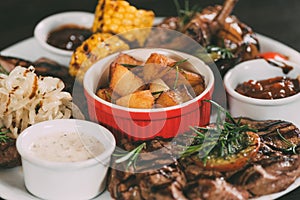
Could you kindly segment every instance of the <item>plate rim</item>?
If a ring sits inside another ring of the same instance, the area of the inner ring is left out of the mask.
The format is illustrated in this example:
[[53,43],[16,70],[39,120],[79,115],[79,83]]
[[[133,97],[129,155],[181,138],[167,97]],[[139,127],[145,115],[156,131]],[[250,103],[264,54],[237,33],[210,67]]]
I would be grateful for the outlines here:
[[[32,61],[35,59],[31,58],[26,58],[28,57],[20,54],[20,49],[27,46],[38,48],[34,51],[29,51],[29,54],[36,54],[43,53],[42,57],[46,57],[46,55],[53,59],[60,58],[56,56],[58,55],[51,54],[42,48],[37,42],[34,37],[29,37],[14,44],[0,51],[1,55],[18,57]],[[7,199],[19,199],[21,198],[25,200],[36,200],[37,198],[33,196],[27,191],[23,181],[23,188],[17,188],[22,190],[18,192],[17,190],[10,190],[14,187],[9,187],[6,182],[2,182],[3,172],[8,171],[13,171],[10,173],[17,173],[13,170],[19,171],[20,175],[22,179],[22,168],[23,167],[19,166],[14,168],[8,169],[0,169],[0,197]],[[269,48],[269,45],[276,46],[277,49],[280,49],[279,53],[284,53],[288,52],[291,60],[296,63],[300,64],[300,53],[294,49],[276,40],[262,34],[256,33],[260,44],[263,50]],[[296,189],[300,186],[300,177],[298,177],[293,184],[292,184],[285,190],[280,192],[262,196],[260,197],[250,199],[252,200],[264,200],[280,198],[281,197]],[[106,189],[105,192],[96,197],[95,200],[106,200],[107,198],[111,198],[109,193]]]

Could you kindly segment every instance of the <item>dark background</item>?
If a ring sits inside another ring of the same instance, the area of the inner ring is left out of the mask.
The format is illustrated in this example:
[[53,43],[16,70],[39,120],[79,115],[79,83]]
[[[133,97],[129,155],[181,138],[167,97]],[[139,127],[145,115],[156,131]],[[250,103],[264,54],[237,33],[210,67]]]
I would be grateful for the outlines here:
[[[34,26],[43,18],[51,14],[64,11],[80,10],[93,12],[97,3],[97,0],[0,0],[0,22],[1,26],[0,31],[0,50],[26,38],[32,37]],[[263,34],[280,41],[300,51],[300,0],[239,0],[239,1],[234,10],[234,14],[238,16],[240,20],[252,27],[257,32]],[[133,4],[141,8],[149,9],[153,9],[157,16],[165,16],[176,15],[176,11],[173,0],[128,0]],[[209,4],[222,3],[224,0],[190,0],[191,4],[199,3],[204,6]],[[178,1],[183,2],[183,0]]]
[[[64,11],[72,11],[77,10],[94,12],[98,0],[0,0],[0,51],[5,48],[17,42],[32,36],[34,27],[41,19],[51,14]],[[300,0],[239,0],[233,12],[242,21],[252,27],[254,31],[280,41],[300,51]],[[150,9],[154,10],[156,16],[167,16],[176,15],[176,11],[173,0],[128,0],[134,5],[140,8]],[[204,7],[209,4],[222,3],[222,0],[190,0],[191,4],[200,3]],[[300,188],[280,199],[282,200],[293,199],[300,199]]]

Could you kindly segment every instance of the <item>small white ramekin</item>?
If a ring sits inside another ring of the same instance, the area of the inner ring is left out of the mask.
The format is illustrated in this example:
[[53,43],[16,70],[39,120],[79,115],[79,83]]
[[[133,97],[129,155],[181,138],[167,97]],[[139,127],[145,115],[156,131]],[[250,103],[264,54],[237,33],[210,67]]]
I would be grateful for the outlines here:
[[[105,189],[107,172],[109,165],[111,156],[115,148],[116,143],[114,138],[110,131],[100,125],[88,121],[73,119],[61,119],[57,120],[51,120],[35,124],[26,129],[18,136],[16,144],[18,152],[21,156],[25,185],[29,192],[38,197],[44,199],[53,199],[57,200],[62,199],[90,199],[100,194]],[[90,135],[94,137],[104,145],[105,151],[101,154],[91,159],[75,162],[54,162],[39,158],[33,154],[29,146],[40,137],[66,131],[67,132],[77,132]]]
[[300,74],[300,66],[294,63],[291,65],[295,68],[287,74],[284,74],[281,68],[273,66],[262,59],[253,60],[244,62],[239,64],[232,69],[228,71],[224,78],[224,84],[227,94],[228,103],[230,112],[235,118],[240,116],[252,118],[258,120],[283,120],[288,121],[294,123],[298,127],[300,127],[300,119],[298,115],[300,106],[300,93],[289,97],[278,99],[268,100],[270,99],[260,99],[248,97],[238,93],[239,92],[234,91],[238,84],[242,83],[249,80],[262,80],[276,77],[277,76],[286,76],[292,78],[297,78]]
[[43,48],[49,52],[60,58],[60,59],[64,61],[63,64],[64,63],[68,64],[71,57],[73,53],[73,51],[60,49],[51,45],[47,43],[47,39],[50,32],[55,29],[59,27],[64,25],[71,24],[77,25],[82,27],[91,28],[94,20],[94,14],[92,13],[80,11],[67,11],[69,12],[64,12],[51,15],[43,19],[35,26],[34,31],[34,37],[40,45]]

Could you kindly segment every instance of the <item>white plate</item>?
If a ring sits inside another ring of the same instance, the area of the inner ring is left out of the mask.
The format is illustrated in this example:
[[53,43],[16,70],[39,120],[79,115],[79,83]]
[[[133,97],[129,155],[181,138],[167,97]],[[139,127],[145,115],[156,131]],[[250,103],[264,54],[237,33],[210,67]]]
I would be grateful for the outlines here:
[[[33,196],[26,190],[23,179],[22,167],[15,167],[15,168],[3,170],[0,170],[0,196],[5,199],[10,200],[36,200],[37,198]],[[65,60],[61,60],[54,54],[52,54],[45,50],[41,48],[41,47],[34,38],[29,38],[14,45],[4,50],[0,53],[3,55],[13,56],[21,58],[32,61],[36,60],[41,57],[47,57],[56,61],[66,66],[69,64]],[[264,36],[258,34],[258,38],[261,45],[261,51],[264,52],[269,51],[273,51],[281,53],[289,56],[290,60],[296,63],[300,63],[300,53],[285,45],[279,42]],[[264,200],[275,199],[280,197],[286,194],[300,186],[300,178],[298,178],[291,186],[284,191],[277,193],[256,198],[256,200]],[[96,198],[96,200],[107,200],[111,199],[110,194],[106,191]]]

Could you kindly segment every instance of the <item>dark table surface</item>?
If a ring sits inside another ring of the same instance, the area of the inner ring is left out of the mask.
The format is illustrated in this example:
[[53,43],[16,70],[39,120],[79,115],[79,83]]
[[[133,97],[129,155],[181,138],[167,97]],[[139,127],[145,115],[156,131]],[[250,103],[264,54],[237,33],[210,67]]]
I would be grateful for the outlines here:
[[[300,0],[239,0],[233,12],[240,20],[252,27],[254,31],[277,40],[299,51],[300,51]],[[33,36],[33,30],[35,25],[43,18],[51,14],[64,11],[72,11],[77,10],[93,12],[97,4],[97,0],[11,0],[7,1],[1,0],[0,5],[0,22],[1,26],[0,33],[0,51],[20,41]],[[176,11],[173,0],[130,0],[128,1],[140,8],[150,9],[154,10],[156,16],[167,16],[176,15]],[[190,0],[191,4],[200,3],[203,7],[210,4],[222,3],[222,0]],[[281,200],[294,199],[300,199],[300,188],[280,198]]]

